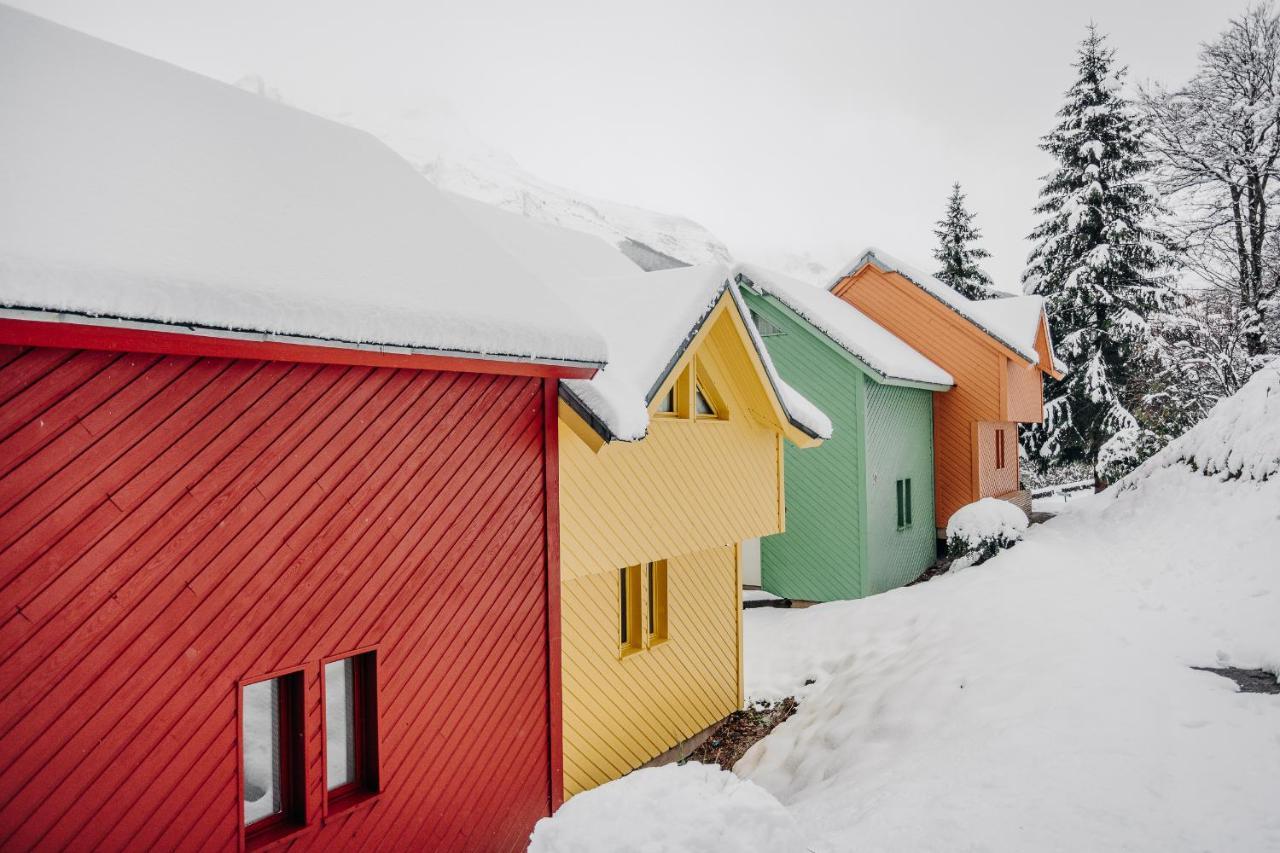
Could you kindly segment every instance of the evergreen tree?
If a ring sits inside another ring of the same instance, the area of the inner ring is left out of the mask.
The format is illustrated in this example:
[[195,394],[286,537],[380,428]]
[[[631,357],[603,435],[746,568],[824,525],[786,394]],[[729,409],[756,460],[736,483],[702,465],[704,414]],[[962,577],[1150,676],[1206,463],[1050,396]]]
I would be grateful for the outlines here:
[[1153,166],[1144,149],[1142,124],[1121,90],[1125,69],[1115,66],[1114,52],[1091,24],[1073,65],[1079,74],[1058,114],[1061,121],[1039,146],[1057,159],[1057,165],[1045,178],[1036,212],[1043,219],[1030,236],[1035,242],[1023,280],[1026,291],[1044,296],[1056,347],[1068,370],[1065,379],[1047,382],[1044,423],[1023,431],[1023,446],[1042,469],[1052,464],[1083,462],[1093,467],[1097,478],[1099,453],[1112,437],[1148,428],[1134,413],[1138,390],[1130,385],[1150,352],[1152,337],[1148,317],[1177,302],[1169,270],[1168,241],[1154,227],[1157,204],[1145,181]]
[[936,277],[970,299],[984,299],[992,297],[992,281],[986,272],[979,267],[978,262],[991,256],[986,250],[972,244],[981,238],[981,233],[973,224],[976,215],[967,211],[960,183],[956,181],[948,201],[947,210],[943,218],[936,223],[935,235],[938,239],[938,245],[933,254],[941,266]]

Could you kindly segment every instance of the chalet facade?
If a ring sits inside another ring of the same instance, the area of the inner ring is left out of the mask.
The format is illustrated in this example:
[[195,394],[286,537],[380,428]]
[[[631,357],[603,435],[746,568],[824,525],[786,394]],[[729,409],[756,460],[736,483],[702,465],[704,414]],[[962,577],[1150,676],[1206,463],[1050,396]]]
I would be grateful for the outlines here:
[[893,589],[917,578],[935,559],[933,432],[933,397],[946,394],[953,384],[950,375],[839,298],[824,291],[766,270],[746,267],[739,279],[754,321],[782,377],[824,411],[834,421],[834,435],[819,448],[800,452],[792,445],[785,450],[786,530],[760,540],[760,585],[769,592],[794,600],[822,601],[857,598]]
[[589,283],[574,305],[599,324],[612,348],[610,364],[595,379],[562,382],[560,406],[560,484],[564,707],[564,777],[567,796],[615,778],[675,749],[742,706],[740,545],[746,540],[780,531],[784,525],[783,444],[813,448],[830,435],[831,423],[781,382],[750,322],[727,267],[670,270]]
[[952,375],[955,387],[934,397],[935,510],[937,527],[942,531],[956,509],[986,496],[1011,500],[1030,512],[1029,492],[1021,486],[1019,471],[1018,423],[1039,423],[1043,417],[1043,376],[1061,377],[1062,369],[1054,356],[1042,299],[1030,295],[978,301],[969,300],[942,283],[877,250],[866,251],[828,289]]
[[277,843],[296,849],[524,850],[532,825],[561,801],[558,381],[590,378],[605,359],[604,343],[411,168],[372,138],[0,6],[0,56],[23,73],[0,75],[0,159],[7,191],[0,198],[0,835],[0,849],[33,850],[255,849]]

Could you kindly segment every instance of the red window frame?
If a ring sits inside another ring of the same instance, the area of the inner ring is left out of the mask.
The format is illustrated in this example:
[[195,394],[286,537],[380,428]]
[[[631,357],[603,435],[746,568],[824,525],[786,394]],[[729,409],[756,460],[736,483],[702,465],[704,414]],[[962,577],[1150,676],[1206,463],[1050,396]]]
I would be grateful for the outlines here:
[[[243,848],[255,848],[271,844],[307,828],[306,741],[306,667],[294,667],[244,679],[237,686],[238,705],[237,722],[241,841]],[[245,713],[244,708],[244,691],[247,686],[278,679],[277,709],[279,730],[281,810],[246,826],[244,804],[245,747],[244,738]]]
[[996,469],[1004,469],[1006,462],[1005,435],[1005,429],[995,429],[996,455]]
[[[326,815],[344,811],[357,805],[369,802],[381,792],[380,784],[378,708],[377,647],[368,647],[325,658],[320,662],[321,692],[322,748],[325,752],[321,761],[322,785]],[[331,790],[328,783],[328,741],[327,690],[325,684],[325,669],[330,664],[352,658],[353,700],[352,704],[354,747],[354,764],[351,781]]]

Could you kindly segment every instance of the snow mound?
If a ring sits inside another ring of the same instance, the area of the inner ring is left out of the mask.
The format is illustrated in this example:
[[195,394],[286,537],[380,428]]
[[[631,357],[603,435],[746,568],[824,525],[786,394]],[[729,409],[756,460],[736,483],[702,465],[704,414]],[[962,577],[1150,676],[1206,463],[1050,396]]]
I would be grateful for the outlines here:
[[1280,359],[1276,359],[1255,373],[1240,391],[1217,404],[1205,419],[1149,459],[1121,484],[1121,491],[1135,487],[1157,469],[1177,465],[1186,465],[1206,476],[1221,479],[1243,479],[1265,481],[1280,472]]
[[947,543],[961,542],[969,552],[980,550],[989,542],[997,542],[1011,544],[1021,539],[1029,524],[1028,517],[1021,509],[1008,501],[987,497],[963,507],[953,514],[947,525]]
[[1279,849],[1280,696],[1245,695],[1229,680],[1190,669],[1191,665],[1280,668],[1280,479],[1221,481],[1176,465],[1153,471],[1145,487],[1115,501],[1094,494],[1078,498],[1064,515],[1030,529],[1021,543],[974,570],[856,601],[825,604],[802,610],[756,608],[743,613],[745,693],[751,700],[798,696],[798,712],[753,747],[733,769],[778,797],[806,830],[813,850],[1133,850]]
[[532,835],[528,853],[595,853],[604,849],[617,853],[648,853],[686,851],[701,853],[739,853],[746,850],[764,850],[776,853],[806,850],[797,822],[776,799],[761,788],[713,765],[692,763],[637,770],[623,778],[573,797],[551,817],[540,820]]

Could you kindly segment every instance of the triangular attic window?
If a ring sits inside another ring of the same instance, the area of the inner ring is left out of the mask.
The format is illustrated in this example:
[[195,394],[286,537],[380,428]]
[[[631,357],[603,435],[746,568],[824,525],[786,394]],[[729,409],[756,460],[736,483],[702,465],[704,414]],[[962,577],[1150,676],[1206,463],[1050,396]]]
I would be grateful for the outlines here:
[[713,417],[717,416],[717,412],[704,393],[702,387],[698,386],[695,390],[695,411],[697,416],[702,416]]
[[656,411],[660,414],[673,414],[676,412],[675,389],[671,388],[661,397]]

